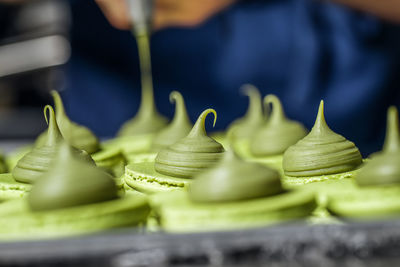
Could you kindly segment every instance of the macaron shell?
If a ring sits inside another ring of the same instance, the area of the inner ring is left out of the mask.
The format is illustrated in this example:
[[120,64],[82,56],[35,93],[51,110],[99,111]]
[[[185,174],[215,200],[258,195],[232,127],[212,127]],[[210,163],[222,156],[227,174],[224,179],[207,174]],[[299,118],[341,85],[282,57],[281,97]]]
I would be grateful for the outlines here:
[[146,152],[150,150],[153,138],[154,138],[154,134],[142,134],[144,135],[118,137],[113,139],[108,140],[102,143],[102,145],[103,149],[107,150],[108,149],[121,149],[125,155],[128,155],[134,153],[134,154],[140,152]]
[[315,198],[313,192],[306,190],[297,190],[270,197],[243,201],[239,201],[227,203],[209,204],[197,204],[190,201],[186,192],[180,191],[156,194],[152,198],[152,204],[155,211],[160,218],[161,225],[164,230],[174,232],[200,232],[214,230],[219,230],[238,229],[269,225],[303,218],[309,216],[316,207]]
[[283,184],[290,187],[291,186],[304,185],[312,183],[317,183],[332,180],[336,180],[349,179],[354,178],[357,173],[359,172],[360,168],[357,169],[352,171],[350,171],[336,174],[324,175],[317,176],[303,177],[296,177],[285,175],[283,176],[282,181]]
[[0,204],[0,215],[2,219],[0,222],[0,239],[4,240],[15,239],[23,240],[38,238],[50,238],[80,234],[89,233],[112,228],[134,226],[145,223],[150,212],[150,208],[146,197],[137,196],[133,197],[127,197],[99,203],[51,211],[37,212],[30,212],[26,199],[15,200]]
[[337,223],[341,221],[336,218],[328,211],[327,207],[328,199],[333,196],[339,193],[344,192],[353,192],[357,186],[353,178],[358,170],[356,171],[343,173],[341,174],[329,175],[314,177],[310,177],[307,179],[303,179],[296,177],[291,177],[283,176],[282,183],[285,189],[298,189],[309,190],[315,193],[317,201],[318,207],[310,218],[310,223]]
[[0,174],[0,202],[3,200],[7,200],[16,198],[20,198],[26,195],[30,190],[32,186],[30,184],[20,183],[14,180],[14,179],[11,174],[12,173],[3,173],[5,174]]
[[400,185],[393,185],[391,186],[374,187],[364,188],[357,188],[353,192],[346,191],[342,192],[338,192],[334,195],[330,195],[327,207],[330,212],[340,217],[355,219],[365,219],[374,220],[391,218],[400,216]]
[[172,177],[170,176],[161,174],[155,171],[154,166],[154,162],[144,162],[140,163],[136,163],[130,164],[125,167],[125,171],[124,180],[127,185],[141,192],[148,193],[153,193],[178,190],[183,190],[190,184],[191,180],[189,179]]

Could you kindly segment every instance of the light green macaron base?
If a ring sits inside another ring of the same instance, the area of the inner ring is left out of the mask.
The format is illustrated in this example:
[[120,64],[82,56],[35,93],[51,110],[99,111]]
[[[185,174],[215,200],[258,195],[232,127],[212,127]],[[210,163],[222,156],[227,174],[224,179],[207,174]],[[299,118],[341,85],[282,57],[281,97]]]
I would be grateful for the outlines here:
[[29,184],[22,183],[15,181],[11,174],[12,173],[3,173],[5,174],[0,174],[0,201],[2,201],[16,198],[20,198],[24,196],[30,191],[32,186]]
[[316,206],[314,194],[310,191],[297,190],[270,197],[250,200],[225,203],[199,204],[191,202],[186,192],[180,191],[156,194],[151,199],[153,209],[160,219],[162,229],[169,232],[200,232],[216,230],[225,230],[240,229],[263,226],[295,220],[299,220],[308,216],[312,213]]
[[[151,233],[160,231],[161,229],[159,225],[158,218],[154,212],[155,211],[151,211],[146,222],[146,226],[145,231],[147,232],[151,232]],[[149,195],[140,192],[127,185],[124,186],[125,192],[125,194],[127,197],[132,196],[140,196],[148,198],[150,200],[153,195]]]
[[[32,187],[32,184],[18,182],[13,178],[11,173],[3,173],[5,174],[0,174],[0,202],[6,200],[7,200],[24,197],[28,194]],[[115,177],[114,180],[118,189],[119,189],[119,193],[123,193],[124,182],[123,177]]]
[[356,186],[353,178],[359,171],[361,167],[353,171],[336,174],[318,176],[306,177],[294,177],[283,175],[282,182],[284,188],[291,189],[301,188],[313,191],[316,195],[318,206],[311,219],[312,222],[331,223],[336,223],[339,221],[333,217],[327,208],[328,198],[335,195],[339,192],[352,192],[355,190]]
[[185,189],[190,183],[192,179],[177,178],[166,175],[161,174],[155,171],[154,166],[154,162],[142,162],[140,163],[134,163],[130,164],[125,167],[125,173],[123,177],[126,184],[131,187],[138,191],[149,194],[168,191],[181,190]]
[[333,180],[351,179],[354,178],[357,173],[360,169],[358,167],[358,169],[351,171],[342,173],[326,175],[317,176],[305,177],[295,177],[284,175],[282,181],[283,184],[288,187],[295,186],[299,186],[314,183],[318,183]]
[[335,194],[329,196],[327,207],[329,211],[339,217],[360,220],[372,220],[385,219],[397,217],[400,217],[400,185],[374,187],[364,187],[366,188],[357,187],[352,191],[339,191]]
[[25,198],[21,199],[8,201],[0,204],[0,235],[0,240],[26,240],[40,238],[51,238],[81,234],[97,232],[98,231],[116,228],[144,225],[150,212],[150,208],[148,204],[147,198],[137,195],[99,203],[69,208],[51,211],[33,212],[31,211]]

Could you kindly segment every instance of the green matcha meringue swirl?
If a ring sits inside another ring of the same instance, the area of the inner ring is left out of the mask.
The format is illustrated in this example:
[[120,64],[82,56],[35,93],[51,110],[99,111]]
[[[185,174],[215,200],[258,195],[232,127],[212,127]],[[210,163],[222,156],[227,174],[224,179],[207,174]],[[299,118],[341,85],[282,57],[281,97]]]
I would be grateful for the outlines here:
[[[58,127],[54,111],[50,105],[47,105],[44,109],[44,114],[48,127],[47,133],[43,141],[43,145],[38,147],[33,148],[33,150],[20,159],[15,167],[12,171],[12,175],[16,181],[26,183],[34,183],[38,177],[48,170],[58,150],[60,143],[64,140]],[[93,160],[91,158],[85,151],[81,151],[74,149],[75,153],[77,154],[85,160],[94,164]],[[47,112],[49,112],[49,119],[47,116]]]
[[72,148],[67,143],[63,142],[60,146],[53,163],[49,170],[40,176],[31,191],[28,197],[28,203],[32,210],[37,211],[52,210],[65,208],[96,203],[111,200],[117,198],[117,188],[111,176],[94,165],[87,162],[78,157]]
[[217,116],[215,110],[211,109],[207,109],[200,115],[192,129],[188,135],[176,143],[160,151],[155,160],[155,169],[157,172],[175,177],[191,178],[196,174],[215,165],[222,156],[224,152],[223,146],[210,137],[208,137],[205,128],[205,120],[208,114],[213,113],[214,115],[214,126]]
[[201,203],[202,202],[207,203],[230,202],[267,197],[279,194],[284,192],[278,172],[260,164],[256,163],[247,162],[237,157],[232,150],[228,150],[221,161],[215,167],[204,172],[195,177],[193,182],[189,188],[189,196],[192,201]]
[[257,130],[262,126],[265,121],[265,117],[264,117],[262,104],[260,92],[258,90],[254,85],[246,84],[242,86],[241,90],[243,94],[249,96],[249,104],[248,109],[244,117],[238,119],[231,123],[231,124],[228,128],[227,132],[234,131],[235,135],[235,138],[248,138],[252,136],[256,130]]
[[324,102],[321,101],[317,117],[314,126],[309,134],[294,145],[288,148],[285,152],[283,158],[283,169],[286,175],[290,176],[299,177],[326,175],[340,173],[350,171],[356,169],[362,162],[362,157],[357,147],[351,142],[342,136],[332,131],[326,123],[324,115]]
[[382,152],[376,154],[361,168],[360,172],[356,175],[355,179],[358,185],[363,186],[375,186],[396,184],[400,184],[400,144],[399,121],[399,117],[397,108],[393,106],[390,106],[387,112],[387,123],[386,136]]
[[176,104],[174,117],[171,123],[165,128],[155,135],[152,145],[152,150],[157,151],[175,143],[181,139],[188,135],[193,126],[191,122],[187,113],[184,100],[181,94],[177,91],[173,91],[170,95],[170,102]]
[[72,146],[76,148],[81,150],[85,150],[87,153],[92,154],[100,150],[100,146],[98,138],[93,134],[93,132],[86,127],[71,121],[66,114],[62,100],[58,92],[53,90],[51,93],[53,97],[55,106],[56,116],[57,122],[62,135],[67,142]]
[[264,103],[273,107],[268,122],[260,129],[256,132],[250,144],[251,153],[256,156],[267,156],[283,154],[286,149],[307,135],[308,132],[306,128],[300,123],[286,118],[281,102],[275,95],[269,94],[264,99]]

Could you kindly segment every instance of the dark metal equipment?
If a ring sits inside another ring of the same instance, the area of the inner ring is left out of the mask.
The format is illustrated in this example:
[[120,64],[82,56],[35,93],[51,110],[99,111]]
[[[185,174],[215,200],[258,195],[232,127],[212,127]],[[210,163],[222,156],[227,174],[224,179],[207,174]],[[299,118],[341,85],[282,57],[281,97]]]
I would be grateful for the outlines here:
[[44,105],[50,101],[48,92],[52,89],[61,89],[63,82],[63,72],[61,67],[70,57],[70,44],[68,39],[70,23],[70,10],[66,2],[59,0],[38,0],[34,1],[23,1],[17,4],[0,4],[0,134],[0,138],[33,138],[45,127],[41,110]]

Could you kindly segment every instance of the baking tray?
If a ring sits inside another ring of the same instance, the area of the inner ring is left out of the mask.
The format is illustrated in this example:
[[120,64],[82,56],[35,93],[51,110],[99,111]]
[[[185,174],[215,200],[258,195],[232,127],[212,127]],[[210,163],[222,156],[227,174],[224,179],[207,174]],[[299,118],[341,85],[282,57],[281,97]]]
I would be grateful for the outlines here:
[[133,231],[117,231],[71,238],[67,238],[54,240],[0,243],[0,266],[114,266],[118,267],[137,266],[329,266],[400,266],[400,219],[395,221],[322,225],[289,224],[255,229],[236,231],[181,234],[155,233],[146,234]]

